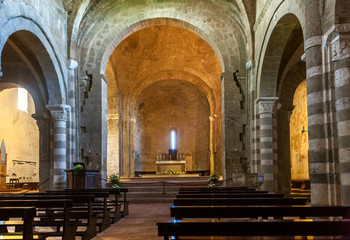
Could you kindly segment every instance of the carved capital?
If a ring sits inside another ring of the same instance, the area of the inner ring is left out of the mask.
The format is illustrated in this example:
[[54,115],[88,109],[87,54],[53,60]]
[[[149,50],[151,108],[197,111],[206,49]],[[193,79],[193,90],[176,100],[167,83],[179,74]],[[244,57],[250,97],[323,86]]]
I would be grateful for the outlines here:
[[339,24],[335,25],[335,31],[338,31],[336,32],[341,33],[350,32],[350,24],[348,23],[344,24]]
[[107,114],[107,120],[118,120],[119,119],[119,115],[117,114]]
[[266,113],[273,113],[274,107],[278,98],[279,97],[263,97],[265,98],[260,98],[256,100],[256,101],[258,105],[259,110],[259,114]]
[[312,37],[308,38],[310,39],[305,40],[304,45],[304,49],[305,51],[310,48],[316,46],[321,46],[322,44],[322,36],[316,36]]
[[72,59],[71,58],[68,62],[68,67],[70,70],[74,70],[75,69],[78,67],[78,62]]
[[67,121],[68,117],[67,111],[68,113],[70,110],[70,106],[62,104],[53,104],[51,105],[47,105],[46,107],[50,112],[53,119],[53,120],[58,121]]
[[331,45],[332,57],[332,61],[336,61],[342,59],[349,58],[350,56],[350,35],[344,35],[346,36],[338,35],[337,37],[332,40]]

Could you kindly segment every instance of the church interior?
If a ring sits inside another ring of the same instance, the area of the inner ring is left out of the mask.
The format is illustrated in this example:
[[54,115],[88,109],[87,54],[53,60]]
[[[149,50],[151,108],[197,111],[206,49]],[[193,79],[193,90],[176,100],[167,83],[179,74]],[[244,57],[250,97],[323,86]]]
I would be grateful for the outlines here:
[[84,172],[83,188],[109,188],[112,183],[111,176],[117,176],[123,188],[129,188],[130,202],[145,203],[143,194],[133,192],[133,187],[151,191],[147,185],[158,185],[164,197],[166,187],[173,189],[197,185],[205,188],[212,176],[218,176],[217,184],[219,188],[250,188],[291,198],[305,197],[312,206],[350,207],[350,0],[34,0],[0,0],[0,209],[3,196],[31,191],[42,193],[80,187],[77,172],[81,166]]

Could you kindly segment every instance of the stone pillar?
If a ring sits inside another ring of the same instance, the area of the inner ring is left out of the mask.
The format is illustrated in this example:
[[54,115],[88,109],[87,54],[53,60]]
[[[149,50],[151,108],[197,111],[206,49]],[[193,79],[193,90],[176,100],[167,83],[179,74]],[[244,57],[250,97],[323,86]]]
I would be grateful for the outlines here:
[[340,200],[342,205],[350,205],[350,131],[350,103],[349,105],[350,94],[350,24],[343,24],[336,27],[337,34],[333,34],[336,36],[332,40],[331,50],[332,52],[332,61],[334,64],[334,75],[335,83],[334,81],[335,93],[335,105],[336,111],[338,144],[339,166],[340,195],[341,199]]
[[46,108],[50,111],[53,124],[53,171],[50,176],[53,176],[53,189],[61,189],[66,187],[66,175],[65,171],[67,167],[67,113],[70,110],[70,106],[62,104],[57,104],[53,105],[47,105]]
[[39,189],[40,191],[44,191],[52,189],[53,178],[51,179],[52,174],[51,173],[52,169],[50,161],[50,141],[51,143],[50,134],[50,120],[49,113],[45,112],[46,113],[38,113],[31,115],[36,121],[38,127],[39,133],[39,180],[40,184]]
[[113,173],[120,173],[119,168],[120,167],[119,162],[119,155],[120,151],[119,146],[120,146],[119,139],[119,115],[117,114],[108,114],[107,117],[108,124],[107,125],[108,129],[107,150],[107,176]]
[[122,143],[122,159],[123,164],[122,168],[122,176],[126,177],[130,177],[130,116],[125,116],[123,117],[122,130],[122,134],[123,138]]
[[136,122],[135,118],[131,117],[130,119],[129,126],[129,177],[134,177],[135,175],[135,159],[134,142],[134,134],[135,120]]
[[277,111],[277,129],[278,133],[277,138],[277,151],[278,155],[277,164],[278,167],[274,177],[278,181],[275,181],[277,185],[276,188],[277,193],[285,194],[285,196],[289,196],[291,191],[291,159],[290,154],[291,156],[290,141],[290,120],[294,106],[284,103],[278,103],[276,107]]
[[211,116],[209,116],[210,126],[210,140],[209,144],[210,152],[210,174],[212,174],[213,173],[215,168],[214,167],[214,152],[215,130],[215,117]]
[[309,151],[310,176],[311,190],[311,196],[312,204],[321,205],[334,204],[331,195],[331,185],[337,182],[334,175],[330,174],[329,164],[334,160],[331,159],[333,142],[329,118],[330,104],[330,100],[327,95],[329,90],[327,85],[323,76],[322,65],[322,26],[318,0],[305,0],[305,42],[304,42],[307,77],[307,95],[308,117]]
[[240,164],[240,154],[243,152],[242,147],[242,143],[240,140],[240,135],[243,131],[243,120],[244,113],[241,107],[242,96],[236,82],[234,78],[234,73],[226,72],[221,74],[222,106],[222,122],[223,150],[222,154],[223,160],[223,173],[224,179],[231,179],[234,173],[243,173],[241,162]]
[[273,192],[275,191],[274,186],[274,179],[273,142],[273,113],[275,104],[278,99],[277,97],[266,97],[257,99],[259,117],[260,121],[260,169],[263,174],[264,172],[264,181],[261,186],[261,190]]

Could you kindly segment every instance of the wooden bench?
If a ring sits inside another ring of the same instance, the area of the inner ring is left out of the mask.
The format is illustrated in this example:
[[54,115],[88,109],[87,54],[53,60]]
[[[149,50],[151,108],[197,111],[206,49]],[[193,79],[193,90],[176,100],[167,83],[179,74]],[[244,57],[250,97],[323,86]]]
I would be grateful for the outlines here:
[[[28,193],[23,196],[23,199],[31,199],[50,200],[63,199],[68,201],[72,201],[72,208],[68,210],[70,213],[69,217],[71,221],[75,220],[77,223],[77,225],[86,227],[85,230],[80,230],[75,232],[75,235],[80,236],[84,239],[89,239],[97,235],[96,224],[97,226],[97,216],[93,212],[92,207],[92,203],[95,197],[94,195],[68,195],[70,194],[62,195],[56,195],[44,193]],[[59,224],[65,221],[66,217],[62,212],[54,213],[48,209],[45,214],[38,215],[42,219],[41,223],[45,221],[45,225],[56,224],[59,228]],[[54,235],[59,235],[59,231],[58,233]],[[17,195],[16,198],[20,198]]]
[[[56,219],[52,219],[52,221],[40,221],[42,220],[32,222],[32,226],[57,227],[57,232],[46,232],[42,234],[42,232],[34,233],[39,236],[47,234],[55,236],[61,236],[65,239],[71,240],[75,239],[75,235],[77,227],[77,222],[70,221],[70,215],[72,204],[72,200],[62,199],[46,199],[26,198],[19,196],[14,197],[2,197],[0,201],[0,207],[25,207],[32,206],[36,209],[35,216],[38,217],[40,212],[52,212],[53,210],[57,211],[61,211],[63,216],[63,221],[53,221]],[[11,225],[16,227],[16,232],[20,225]],[[61,233],[59,229],[62,225],[63,230]],[[1,215],[2,219],[5,216]]]
[[173,200],[174,206],[197,206],[224,205],[228,205],[226,206],[233,205],[306,205],[308,199],[279,198],[177,198]]
[[194,194],[190,193],[186,194],[178,194],[177,193],[176,198],[281,198],[285,195],[281,194],[273,194],[261,193],[257,193],[251,192],[253,193],[200,193]]
[[350,219],[350,206],[321,206],[299,205],[295,205],[293,206],[174,206],[170,207],[171,216],[176,219],[189,218],[256,218],[261,217],[266,218],[271,217],[281,219],[288,217],[298,217],[302,219],[310,217],[336,217],[344,219]]
[[232,221],[216,220],[204,221],[178,220],[158,222],[158,236],[163,236],[165,240],[169,240],[169,237],[175,236],[175,240],[180,236],[343,236],[345,240],[350,238],[350,220],[332,221],[328,220],[320,221],[312,221],[300,219],[296,221]]
[[[63,191],[74,192],[88,192],[101,191],[105,191],[109,192],[111,197],[107,199],[107,205],[114,208],[111,212],[111,216],[113,216],[112,224],[118,221],[121,217],[126,217],[129,213],[129,201],[127,201],[127,195],[128,189],[126,188],[122,188],[118,189],[114,188],[102,188],[100,189],[66,189]],[[122,192],[123,194],[123,199],[121,202],[119,199],[118,194],[119,196]]]
[[[92,213],[96,215],[96,216],[101,220],[96,222],[96,226],[98,226],[98,231],[101,232],[110,227],[111,223],[111,216],[110,212],[111,210],[107,205],[107,199],[109,196],[109,192],[105,191],[48,191],[43,194],[62,196],[60,195],[67,196],[77,197],[82,196],[93,196],[93,198],[91,202],[91,207]],[[80,211],[84,210],[88,207],[85,203],[85,207],[84,205],[74,206],[73,210],[77,211],[80,210]],[[99,198],[103,200],[100,202]],[[98,203],[103,203],[101,204],[103,205],[99,204]]]
[[[10,218],[23,218],[19,221],[0,221],[0,233],[1,239],[21,239],[25,240],[40,239],[45,239],[52,234],[48,233],[38,234],[33,234],[33,221],[36,214],[36,209],[33,205],[32,207],[0,207],[0,214],[1,218],[9,219]],[[13,226],[17,227],[20,226],[23,232],[15,232],[9,233],[3,230],[8,226]]]

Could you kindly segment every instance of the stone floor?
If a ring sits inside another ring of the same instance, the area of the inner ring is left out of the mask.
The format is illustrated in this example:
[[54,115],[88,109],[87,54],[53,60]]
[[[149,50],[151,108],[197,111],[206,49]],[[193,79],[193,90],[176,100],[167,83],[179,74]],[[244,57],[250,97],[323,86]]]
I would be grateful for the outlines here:
[[[164,238],[158,237],[156,221],[166,220],[170,220],[170,209],[171,203],[150,203],[148,204],[130,204],[130,212],[128,216],[122,219],[101,233],[100,233],[92,240],[159,240]],[[227,239],[236,240],[267,240],[306,239],[301,237],[214,237],[187,237],[179,239],[192,239],[190,240],[198,239],[203,240],[201,239],[229,240]],[[338,237],[310,237],[306,238],[316,240],[320,239],[324,240],[335,239],[342,239]]]
[[157,231],[157,221],[170,219],[170,203],[155,203],[151,204],[131,204],[130,207],[128,216],[122,219],[101,233],[96,236],[93,240],[150,240],[163,239],[162,237],[158,237]]

